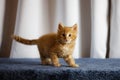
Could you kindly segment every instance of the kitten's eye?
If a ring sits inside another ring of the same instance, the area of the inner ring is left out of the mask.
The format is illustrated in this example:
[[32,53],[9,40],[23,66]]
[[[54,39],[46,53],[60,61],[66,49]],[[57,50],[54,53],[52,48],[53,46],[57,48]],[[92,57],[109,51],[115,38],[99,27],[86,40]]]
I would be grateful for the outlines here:
[[71,34],[69,34],[69,37],[71,37]]
[[63,34],[61,35],[65,37],[65,34]]

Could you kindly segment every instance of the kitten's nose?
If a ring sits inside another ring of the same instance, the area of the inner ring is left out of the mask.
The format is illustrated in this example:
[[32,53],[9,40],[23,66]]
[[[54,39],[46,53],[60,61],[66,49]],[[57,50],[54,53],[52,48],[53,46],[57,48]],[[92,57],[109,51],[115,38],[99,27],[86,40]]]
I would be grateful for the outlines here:
[[63,39],[67,42],[68,41],[66,37]]

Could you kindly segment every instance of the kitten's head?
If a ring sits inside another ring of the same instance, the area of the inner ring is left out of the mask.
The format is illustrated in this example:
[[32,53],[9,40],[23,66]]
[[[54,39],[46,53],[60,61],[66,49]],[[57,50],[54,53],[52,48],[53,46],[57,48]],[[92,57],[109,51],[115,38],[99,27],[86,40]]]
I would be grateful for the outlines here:
[[67,44],[65,43],[71,43],[73,40],[74,42],[77,36],[77,24],[75,24],[71,27],[69,27],[65,26],[60,23],[59,22],[58,29],[57,38],[59,42]]

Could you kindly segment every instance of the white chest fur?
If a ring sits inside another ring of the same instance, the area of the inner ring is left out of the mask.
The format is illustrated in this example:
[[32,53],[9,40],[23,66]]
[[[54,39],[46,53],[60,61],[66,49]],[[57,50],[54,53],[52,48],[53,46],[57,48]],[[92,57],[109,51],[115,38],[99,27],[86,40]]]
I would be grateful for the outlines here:
[[60,51],[58,52],[58,56],[61,57],[63,57],[69,54],[70,48],[69,47],[64,45],[65,46],[60,47]]

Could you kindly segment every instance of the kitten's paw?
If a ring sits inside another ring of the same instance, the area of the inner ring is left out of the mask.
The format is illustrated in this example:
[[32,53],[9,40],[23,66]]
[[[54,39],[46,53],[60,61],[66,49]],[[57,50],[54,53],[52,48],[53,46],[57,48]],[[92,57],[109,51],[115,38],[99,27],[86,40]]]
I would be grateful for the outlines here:
[[76,68],[80,66],[77,64],[73,64],[75,65],[72,65],[70,66]]
[[60,67],[62,65],[58,63],[59,64],[54,64],[55,67]]

